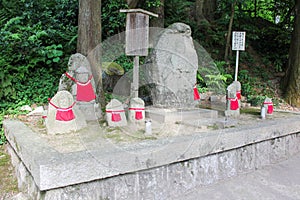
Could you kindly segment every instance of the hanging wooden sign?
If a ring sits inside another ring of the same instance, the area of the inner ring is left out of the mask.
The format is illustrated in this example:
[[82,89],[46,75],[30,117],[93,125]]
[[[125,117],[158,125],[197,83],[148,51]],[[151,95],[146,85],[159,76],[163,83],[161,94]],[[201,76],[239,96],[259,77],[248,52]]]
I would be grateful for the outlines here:
[[126,55],[133,56],[147,56],[148,54],[149,42],[149,15],[156,17],[158,17],[159,16],[155,14],[141,9],[130,9],[128,10],[120,10],[120,12],[125,12],[127,13],[126,24],[126,42],[125,51]]

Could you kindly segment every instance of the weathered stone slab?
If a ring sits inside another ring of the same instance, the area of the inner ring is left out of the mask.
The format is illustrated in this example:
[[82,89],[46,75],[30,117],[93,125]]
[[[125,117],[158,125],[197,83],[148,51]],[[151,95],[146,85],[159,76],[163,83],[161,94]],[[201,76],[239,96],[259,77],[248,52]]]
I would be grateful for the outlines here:
[[248,172],[254,169],[255,169],[255,147],[254,145],[250,145],[248,146],[247,146],[237,149],[237,169],[238,173],[243,173]]
[[147,117],[153,120],[161,123],[170,122],[189,121],[189,120],[214,119],[218,118],[218,112],[214,110],[204,109],[195,109],[197,108],[191,109],[182,109],[172,108],[174,109],[168,108],[163,108],[147,107],[146,112],[146,117]]
[[236,163],[237,165],[236,157],[237,159],[236,152],[237,151],[232,151],[228,152],[223,152],[219,154],[218,155],[218,161],[219,179],[224,179],[235,176],[237,174],[237,170]]
[[[4,127],[6,136],[10,144],[33,178],[38,189],[47,193],[58,192],[54,196],[61,200],[66,194],[77,200],[84,197],[75,191],[86,191],[88,195],[92,195],[93,188],[98,188],[98,183],[94,185],[94,181],[99,181],[103,189],[94,194],[98,199],[108,197],[113,199],[115,192],[122,187],[127,187],[122,190],[120,198],[130,197],[132,199],[139,199],[143,187],[147,195],[146,188],[150,188],[163,193],[163,188],[157,185],[143,185],[150,183],[146,181],[155,178],[157,183],[166,184],[168,191],[174,190],[175,185],[182,186],[180,191],[187,190],[200,180],[203,185],[211,184],[219,180],[236,174],[239,168],[237,163],[241,158],[236,149],[244,148],[250,145],[255,145],[255,168],[271,163],[270,154],[283,155],[278,150],[287,151],[288,145],[278,145],[287,139],[281,139],[275,142],[279,138],[298,133],[300,129],[300,115],[291,118],[261,121],[257,123],[255,127],[250,126],[212,131],[208,133],[195,134],[135,143],[119,145],[113,145],[101,137],[101,129],[96,125],[86,132],[81,132],[78,136],[82,142],[83,149],[76,148],[72,151],[64,152],[57,151],[54,147],[50,145],[48,139],[33,131],[20,121],[12,120],[4,120]],[[158,181],[166,177],[167,181]],[[138,177],[144,172],[146,173],[140,178]],[[156,195],[157,200],[162,196]],[[253,155],[252,150],[248,151]]]

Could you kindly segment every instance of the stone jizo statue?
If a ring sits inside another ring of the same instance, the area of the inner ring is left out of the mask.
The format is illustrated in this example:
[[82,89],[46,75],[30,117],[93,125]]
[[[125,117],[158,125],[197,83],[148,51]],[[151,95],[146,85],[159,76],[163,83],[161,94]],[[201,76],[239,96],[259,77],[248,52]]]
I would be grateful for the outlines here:
[[46,118],[45,120],[47,132],[49,134],[60,134],[67,133],[80,130],[81,129],[87,126],[84,116],[78,108],[75,102],[71,93],[67,91],[60,91],[56,93],[56,94],[53,98],[49,100],[49,104]]

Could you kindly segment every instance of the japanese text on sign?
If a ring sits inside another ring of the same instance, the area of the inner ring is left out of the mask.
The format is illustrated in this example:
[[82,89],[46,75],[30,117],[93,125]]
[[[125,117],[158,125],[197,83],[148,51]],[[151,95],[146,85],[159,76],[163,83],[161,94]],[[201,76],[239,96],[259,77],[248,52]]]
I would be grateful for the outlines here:
[[232,50],[236,50],[238,51],[240,50],[244,51],[245,49],[245,38],[246,32],[238,32],[234,31],[233,33],[232,42]]

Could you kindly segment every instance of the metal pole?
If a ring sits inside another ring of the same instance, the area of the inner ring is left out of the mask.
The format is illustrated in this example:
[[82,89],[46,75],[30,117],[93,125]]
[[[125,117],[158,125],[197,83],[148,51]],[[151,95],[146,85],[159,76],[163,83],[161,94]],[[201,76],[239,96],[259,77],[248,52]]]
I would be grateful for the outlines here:
[[236,54],[236,61],[235,74],[235,79],[233,80],[237,81],[238,71],[238,66],[239,56],[239,52],[237,49]]
[[139,97],[138,96],[139,80],[139,56],[135,56],[134,59],[133,74],[133,92],[132,96],[135,98]]

